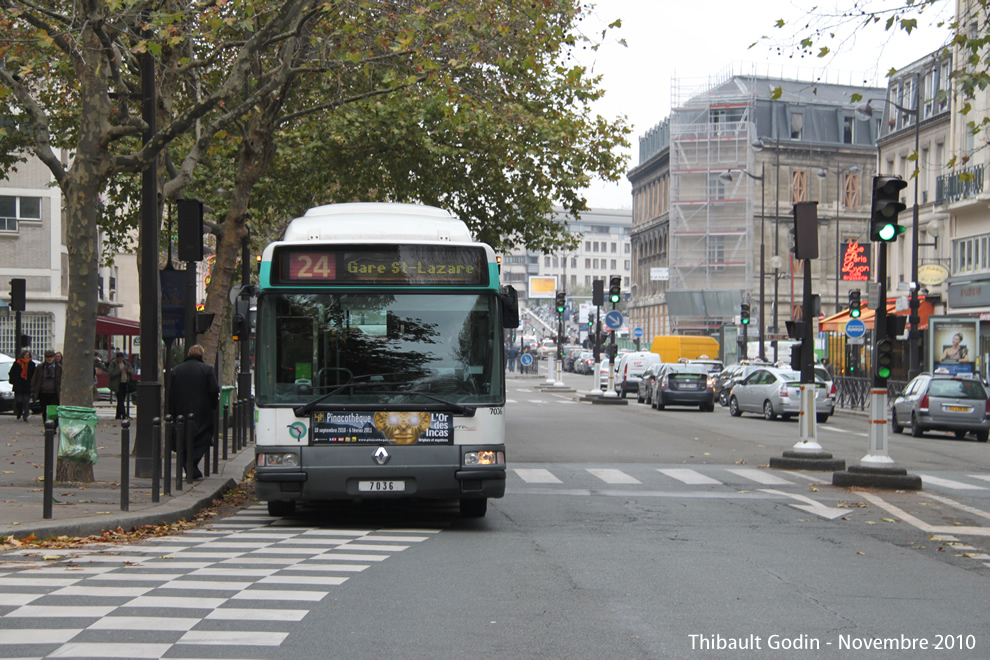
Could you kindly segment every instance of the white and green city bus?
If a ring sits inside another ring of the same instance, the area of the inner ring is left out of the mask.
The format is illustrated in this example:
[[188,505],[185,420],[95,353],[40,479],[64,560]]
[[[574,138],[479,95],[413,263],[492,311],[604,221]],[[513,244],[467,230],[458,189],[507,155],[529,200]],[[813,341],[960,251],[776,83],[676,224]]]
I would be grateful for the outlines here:
[[518,326],[518,307],[513,289],[500,289],[498,263],[491,247],[473,240],[465,223],[445,211],[417,204],[331,204],[315,208],[290,223],[282,240],[266,246],[261,262],[255,336],[256,460],[256,494],[273,516],[291,515],[298,503],[397,498],[458,500],[462,516],[481,517],[487,512],[487,499],[505,495],[505,381],[502,328]]

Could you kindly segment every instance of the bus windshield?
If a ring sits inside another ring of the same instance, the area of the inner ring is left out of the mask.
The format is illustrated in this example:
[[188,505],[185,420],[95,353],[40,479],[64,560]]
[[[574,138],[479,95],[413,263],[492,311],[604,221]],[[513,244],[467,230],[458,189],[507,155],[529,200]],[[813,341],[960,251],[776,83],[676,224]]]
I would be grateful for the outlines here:
[[496,295],[489,293],[439,292],[366,292],[300,293],[268,292],[258,299],[256,399],[260,405],[296,405],[318,400],[317,409],[331,409],[356,405],[429,404],[439,401],[461,404],[504,404],[504,374],[501,335]]

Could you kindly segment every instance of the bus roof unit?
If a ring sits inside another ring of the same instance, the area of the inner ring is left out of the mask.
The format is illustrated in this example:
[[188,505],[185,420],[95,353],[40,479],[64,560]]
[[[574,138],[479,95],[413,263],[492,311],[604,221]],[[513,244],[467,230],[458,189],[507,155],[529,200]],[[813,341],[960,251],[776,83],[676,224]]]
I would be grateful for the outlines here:
[[423,205],[380,203],[350,203],[320,206],[308,210],[303,217],[292,220],[286,229],[283,240],[287,242],[316,241],[374,241],[378,236],[389,242],[404,241],[446,241],[462,243],[474,241],[465,223],[445,210]]

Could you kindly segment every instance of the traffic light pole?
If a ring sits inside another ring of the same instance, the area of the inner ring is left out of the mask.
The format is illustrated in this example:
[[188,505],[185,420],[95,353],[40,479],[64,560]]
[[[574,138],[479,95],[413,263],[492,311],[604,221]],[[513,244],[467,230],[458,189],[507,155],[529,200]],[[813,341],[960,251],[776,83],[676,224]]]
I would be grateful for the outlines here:
[[801,454],[820,454],[823,450],[817,439],[816,387],[814,373],[814,315],[812,277],[812,259],[804,259],[802,316],[804,321],[804,334],[801,345],[801,391],[799,423],[799,442],[794,447],[795,452]]
[[887,339],[886,281],[887,275],[887,241],[881,241],[877,248],[877,278],[879,290],[874,319],[874,333],[873,356],[871,367],[872,375],[872,385],[870,393],[870,411],[867,455],[862,458],[859,465],[850,467],[848,471],[842,470],[833,473],[832,485],[841,486],[875,487],[904,490],[921,490],[922,479],[916,475],[909,475],[905,469],[895,467],[888,450],[889,433],[886,415],[888,394],[887,377],[878,372],[878,344]]

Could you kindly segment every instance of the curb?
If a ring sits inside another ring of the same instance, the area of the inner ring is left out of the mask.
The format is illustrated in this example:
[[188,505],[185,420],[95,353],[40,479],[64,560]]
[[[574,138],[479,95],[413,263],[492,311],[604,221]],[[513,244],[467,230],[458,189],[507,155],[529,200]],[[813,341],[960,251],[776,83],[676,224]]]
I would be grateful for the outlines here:
[[188,520],[227,491],[237,486],[254,466],[254,448],[246,448],[239,455],[224,465],[225,469],[231,469],[237,476],[227,477],[212,475],[196,485],[196,490],[185,490],[181,494],[139,511],[131,512],[120,511],[108,516],[92,516],[61,521],[47,520],[16,525],[0,525],[0,538],[11,536],[20,539],[33,535],[41,540],[60,536],[83,537],[98,535],[105,531],[121,527],[126,529],[148,525],[170,524],[182,520]]

